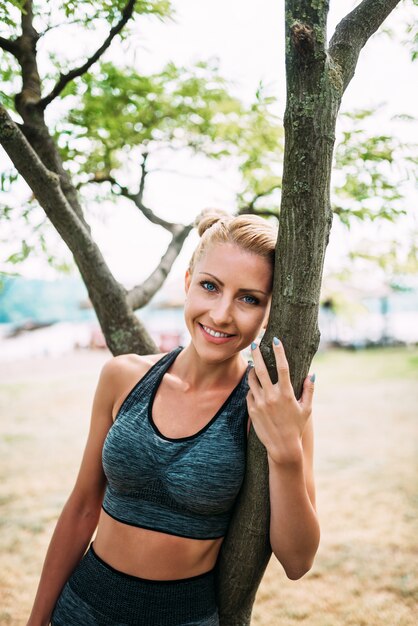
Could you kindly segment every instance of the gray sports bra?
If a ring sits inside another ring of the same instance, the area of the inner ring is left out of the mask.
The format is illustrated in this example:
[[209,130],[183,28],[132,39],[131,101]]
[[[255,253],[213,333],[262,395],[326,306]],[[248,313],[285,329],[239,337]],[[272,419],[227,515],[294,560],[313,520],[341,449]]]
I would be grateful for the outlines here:
[[[153,401],[162,378],[183,348],[179,347],[156,362],[131,391],[123,403],[104,443],[102,456],[104,472],[108,480],[102,506],[106,513],[123,523],[184,537],[200,539],[210,539],[225,536],[233,505],[242,483],[245,467],[247,418],[246,395],[248,391],[247,377],[249,368],[223,405],[205,427],[194,435],[174,439],[164,436],[153,422],[152,413]],[[173,420],[181,407],[173,406]]]

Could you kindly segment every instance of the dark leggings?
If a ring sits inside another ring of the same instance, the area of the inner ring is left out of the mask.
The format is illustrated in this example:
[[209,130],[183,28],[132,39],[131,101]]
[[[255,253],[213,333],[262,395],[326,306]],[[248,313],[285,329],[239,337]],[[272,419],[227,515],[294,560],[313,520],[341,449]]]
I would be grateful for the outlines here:
[[167,581],[154,581],[131,576],[114,569],[97,556],[91,546],[76,568],[60,594],[51,618],[51,626],[219,626],[219,622],[215,596],[214,571],[186,579]]

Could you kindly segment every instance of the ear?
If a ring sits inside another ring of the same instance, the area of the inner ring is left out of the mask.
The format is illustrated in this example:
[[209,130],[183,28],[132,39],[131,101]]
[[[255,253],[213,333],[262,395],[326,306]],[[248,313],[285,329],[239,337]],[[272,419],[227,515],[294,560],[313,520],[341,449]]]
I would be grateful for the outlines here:
[[185,293],[187,294],[189,289],[192,277],[191,272],[187,269],[185,275]]

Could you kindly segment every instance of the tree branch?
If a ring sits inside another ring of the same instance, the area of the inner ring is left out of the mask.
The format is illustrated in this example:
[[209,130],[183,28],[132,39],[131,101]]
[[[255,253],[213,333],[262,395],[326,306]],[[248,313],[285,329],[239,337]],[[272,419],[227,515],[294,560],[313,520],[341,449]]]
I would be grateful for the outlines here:
[[10,117],[5,109],[0,104],[0,143],[4,148],[18,171],[32,190],[37,199],[66,243],[72,250],[72,244],[79,245],[81,241],[76,237],[82,237],[87,245],[93,244],[89,230],[85,223],[76,215],[61,189],[59,175],[47,169],[22,132]]
[[141,285],[136,286],[128,292],[127,300],[130,307],[134,310],[138,309],[146,305],[160,288],[164,282],[174,262],[178,256],[181,250],[185,240],[192,229],[194,225],[186,225],[188,226],[178,227],[178,231],[173,237],[169,245],[158,266]]
[[[106,182],[108,182],[119,190],[119,195],[123,196],[132,201],[135,205],[149,221],[166,229],[174,235],[177,233],[179,228],[183,228],[183,225],[169,222],[155,215],[153,211],[144,205],[141,198],[143,194],[143,187],[140,186],[140,188],[138,192],[134,194],[129,191],[128,188],[120,184],[115,178],[110,175],[101,175],[99,174],[94,176],[87,182],[100,184]],[[143,177],[140,182],[143,183]]]
[[130,193],[128,189],[120,185],[113,178],[113,184],[117,185],[120,190],[121,195],[131,200],[135,205],[149,221],[164,228],[175,235],[178,230],[179,226],[178,224],[169,222],[155,215],[154,212],[143,204],[142,199],[144,188],[144,182],[145,178],[144,169],[145,165],[143,162],[142,167],[142,176],[139,191],[135,194]]
[[116,35],[120,33],[123,28],[132,16],[135,3],[136,0],[129,0],[122,12],[122,17],[118,23],[113,27],[111,29],[108,36],[100,48],[81,66],[72,70],[66,74],[62,74],[52,91],[46,97],[42,98],[39,104],[42,109],[44,109],[61,93],[67,84],[75,78],[80,76],[87,72],[92,65],[98,60],[107,49]]
[[92,238],[88,229],[81,219],[77,217],[62,190],[59,175],[47,169],[16,124],[12,120],[5,109],[0,104],[0,141],[19,173],[29,185],[46,214],[73,254],[78,267],[88,290],[89,295],[106,338],[107,345],[114,354],[136,351],[140,354],[154,353],[156,346],[127,303],[126,291],[114,277],[107,265],[98,246]]
[[22,33],[16,41],[18,48],[18,54],[17,58],[22,69],[22,91],[16,95],[15,100],[16,109],[27,124],[26,109],[38,104],[41,97],[41,83],[37,63],[37,54],[36,47],[39,37],[37,32],[33,25],[33,4],[32,0],[27,0],[24,7],[21,17]]
[[266,209],[261,209],[251,208],[249,205],[248,207],[244,207],[242,208],[238,211],[238,215],[242,215],[249,214],[256,215],[262,217],[274,217],[278,219],[279,215],[277,211],[274,211]]
[[273,186],[269,189],[264,192],[261,192],[255,195],[251,201],[247,205],[240,208],[238,212],[239,215],[246,214],[254,214],[262,216],[273,216],[278,217],[278,214],[276,212],[265,209],[259,209],[255,208],[255,203],[261,198],[267,196],[277,189],[281,188],[281,185],[278,184]]
[[18,56],[19,50],[19,46],[17,41],[15,40],[10,40],[3,37],[0,37],[0,48],[12,54],[17,58]]
[[140,200],[139,194],[126,194],[122,192],[122,196],[123,195],[133,201],[136,206],[149,221],[164,228],[173,234],[177,232],[179,224],[169,222],[155,215],[152,210],[145,206]]
[[400,2],[402,0],[363,0],[355,9],[345,16],[337,26],[329,46],[329,53],[339,69],[341,76],[344,91],[348,85],[354,74],[358,59],[361,50],[368,40],[377,30],[388,16]]
[[146,168],[146,162],[148,158],[149,154],[149,153],[145,152],[143,155],[143,160],[141,164],[141,173],[140,186],[138,196],[140,202],[142,205],[144,191],[145,187],[145,179],[148,172]]
[[46,35],[53,30],[59,28],[71,26],[79,24],[83,24],[84,25],[89,23],[95,18],[91,17],[93,18],[87,20],[79,19],[70,20],[63,22],[55,24],[48,25],[43,31],[39,32],[39,37],[40,39]]

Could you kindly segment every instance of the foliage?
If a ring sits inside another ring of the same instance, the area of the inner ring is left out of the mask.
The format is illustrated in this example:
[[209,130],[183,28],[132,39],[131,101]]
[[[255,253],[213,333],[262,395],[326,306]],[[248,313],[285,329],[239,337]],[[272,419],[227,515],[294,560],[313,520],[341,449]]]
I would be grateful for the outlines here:
[[[275,99],[265,94],[261,85],[253,103],[248,107],[230,93],[230,86],[220,74],[216,58],[187,68],[168,63],[160,72],[150,75],[140,75],[128,68],[119,68],[110,63],[102,63],[95,75],[86,75],[68,89],[67,93],[77,97],[78,101],[56,129],[56,135],[65,161],[71,161],[74,173],[84,182],[93,179],[96,183],[109,178],[129,160],[136,163],[141,162],[145,154],[150,156],[163,148],[175,151],[187,149],[213,159],[232,158],[242,175],[242,186],[238,194],[238,206],[245,206],[256,196],[263,196],[280,186],[277,161],[282,151],[283,132],[279,120],[273,111]],[[78,166],[74,172],[75,162]]]
[[[111,24],[118,20],[126,4],[126,0],[67,0],[59,3],[39,0],[34,3],[33,9],[35,21],[35,27],[40,33],[69,24],[76,24],[93,30],[97,28],[99,20]],[[0,17],[2,26],[7,28],[7,35],[11,34],[19,28],[21,14],[25,12],[25,0],[0,0]],[[152,15],[160,19],[171,17],[174,13],[171,0],[135,0],[134,15]]]
[[[415,15],[415,20],[413,17],[406,25],[406,29],[407,39],[405,43],[408,47],[411,53],[411,59],[415,62],[418,58],[418,21]],[[409,3],[418,8],[418,0],[409,0]]]
[[405,275],[417,275],[418,271],[418,255],[417,232],[411,233],[411,244],[406,248],[404,243],[394,240],[387,242],[383,241],[377,242],[373,242],[367,241],[360,245],[358,249],[350,253],[350,259],[355,260],[359,259],[369,262],[383,270],[385,275],[393,280],[397,280],[397,277]]
[[[214,158],[219,158],[226,153],[222,145],[222,124],[232,116],[238,117],[243,109],[240,102],[228,95],[224,80],[220,77],[216,66],[202,63],[192,68],[178,67],[169,62],[161,72],[151,75],[141,75],[130,69],[120,69],[109,63],[102,63],[95,74],[85,75],[76,85],[72,85],[72,94],[80,97],[58,129],[64,159],[76,160],[80,165],[79,174],[110,174],[122,164],[132,149],[139,148],[142,153],[149,152],[157,146],[177,150],[187,147]],[[84,139],[82,150],[76,147]]]
[[372,135],[367,129],[374,115],[374,110],[359,110],[341,115],[342,125],[342,141],[336,146],[335,159],[334,211],[346,226],[350,227],[350,220],[354,217],[361,220],[371,220],[382,219],[393,221],[399,216],[407,212],[404,188],[409,181],[414,180],[414,171],[418,160],[417,146],[400,141],[397,137],[386,134]]
[[[50,267],[61,273],[69,273],[72,269],[72,263],[66,258],[67,254],[61,241],[57,238],[53,228],[33,196],[23,200],[17,198],[13,205],[0,203],[0,220],[2,224],[0,239],[0,244],[2,248],[3,259],[6,266],[14,266],[18,267],[28,259],[37,258],[47,262]],[[15,170],[1,173],[2,190],[4,184],[7,189],[10,180],[17,178]]]
[[[239,173],[240,182],[236,190],[236,206],[241,211],[258,211],[262,214],[278,214],[280,203],[283,132],[275,98],[260,84],[252,103],[245,104],[235,97],[230,84],[220,73],[218,59],[202,61],[190,67],[178,66],[171,62],[153,75],[133,71],[131,62],[124,65],[111,61],[109,55],[94,65],[94,69],[71,81],[59,96],[59,114],[54,113],[50,127],[66,168],[82,194],[88,183],[118,182],[126,180],[126,171],[138,173],[130,185],[138,189],[145,173],[150,174],[158,164],[158,154],[162,149],[171,151],[173,163],[179,151],[188,151],[216,161],[223,161],[228,169]],[[348,228],[352,220],[393,220],[407,211],[403,187],[417,161],[415,148],[388,134],[371,135],[367,130],[374,111],[356,111],[342,116],[342,139],[335,152],[336,173],[332,195],[334,212]],[[48,38],[50,31],[64,29],[85,40],[117,23],[127,0],[88,0],[80,1],[68,0],[60,3],[35,2],[34,7],[34,23],[41,37],[37,63],[43,68],[42,83],[44,94],[56,83],[57,70],[63,74],[80,62],[70,57],[74,52],[53,45]],[[30,255],[44,251],[51,264],[65,268],[65,263],[48,252],[47,222],[35,212],[36,202],[30,195],[23,201],[13,197],[17,179],[16,171],[12,168],[1,173],[0,188],[5,202],[0,207],[0,219],[22,225],[23,237],[13,237],[19,243],[17,249],[7,255],[7,261],[17,265]],[[19,87],[18,66],[13,56],[0,50],[0,75],[5,91],[1,95],[3,104],[10,110]],[[174,11],[169,0],[135,2],[135,16],[152,15],[160,19],[172,18]],[[17,28],[23,1],[0,2],[0,17],[4,17],[2,28],[12,37]],[[117,185],[108,184],[95,191],[97,197],[114,197],[120,190]],[[134,21],[123,29],[126,36],[133,33]]]
[[24,8],[25,0],[0,0],[0,24],[7,26],[12,28],[16,26],[16,21],[20,13],[24,12]]

